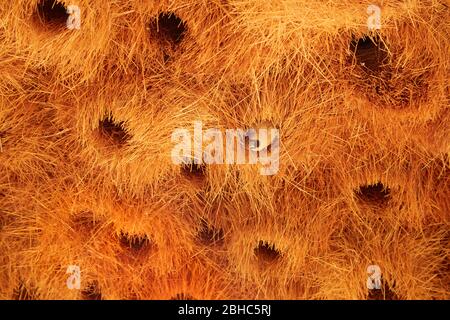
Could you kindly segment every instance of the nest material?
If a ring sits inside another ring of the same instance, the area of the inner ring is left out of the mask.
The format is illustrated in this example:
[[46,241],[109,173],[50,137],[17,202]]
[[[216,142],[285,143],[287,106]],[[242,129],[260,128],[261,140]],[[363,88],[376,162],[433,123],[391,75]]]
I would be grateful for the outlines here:
[[[443,0],[381,2],[382,29],[368,32],[366,4],[356,1],[257,1],[122,1],[78,0],[82,15],[81,30],[65,29],[67,1],[18,0],[0,9],[0,299],[449,299],[449,250],[450,211],[449,4]],[[172,133],[177,127],[192,130],[194,121],[202,121],[205,128],[231,129],[256,127],[267,122],[280,130],[280,168],[275,176],[261,176],[256,165],[178,165],[171,163]],[[376,264],[382,269],[382,290],[367,290],[367,266]],[[80,265],[82,279],[80,291],[66,288],[68,265]]]

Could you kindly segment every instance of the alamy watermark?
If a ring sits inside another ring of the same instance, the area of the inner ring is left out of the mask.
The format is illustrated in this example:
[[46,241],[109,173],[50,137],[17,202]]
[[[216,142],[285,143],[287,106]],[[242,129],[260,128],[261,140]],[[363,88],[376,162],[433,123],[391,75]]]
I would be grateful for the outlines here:
[[369,16],[367,20],[367,24],[368,28],[370,31],[379,30],[381,29],[381,8],[376,5],[372,4],[367,7],[367,13]]
[[277,173],[279,168],[279,157],[280,139],[279,130],[274,128],[245,129],[225,129],[225,138],[222,130],[214,128],[203,130],[203,125],[201,121],[195,121],[194,126],[193,137],[188,129],[182,128],[176,129],[172,134],[172,141],[177,143],[173,149],[171,155],[173,163],[178,164],[186,164],[190,163],[199,164],[205,163],[206,164],[261,164],[260,175],[273,175]]
[[[367,8],[367,13],[369,16],[367,20],[367,26],[370,31],[379,30],[381,29],[381,9],[378,5],[370,4]],[[68,5],[66,11],[69,16],[66,22],[66,25],[69,30],[75,30],[73,29],[79,30],[81,27],[81,10],[79,6],[71,4],[72,5]]]
[[371,275],[367,278],[367,288],[371,290],[376,289],[381,289],[381,275],[382,277],[381,268],[377,265],[369,265],[367,269],[367,273]]
[[67,19],[66,24],[67,29],[72,30],[77,29],[75,30],[80,30],[81,28],[81,11],[78,5],[70,5],[68,7],[67,5],[66,13],[69,15]]
[[66,274],[70,274],[71,275],[67,278],[66,283],[68,289],[72,290],[76,289],[79,290],[81,286],[81,270],[79,266],[77,265],[69,265],[66,271]]

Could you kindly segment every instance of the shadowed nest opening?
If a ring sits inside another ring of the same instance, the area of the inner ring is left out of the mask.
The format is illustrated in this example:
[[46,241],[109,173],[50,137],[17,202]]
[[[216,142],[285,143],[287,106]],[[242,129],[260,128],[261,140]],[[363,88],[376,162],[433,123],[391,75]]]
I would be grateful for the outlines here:
[[386,67],[389,62],[389,56],[387,48],[378,35],[372,37],[368,37],[366,36],[358,39],[354,39],[351,41],[350,48],[351,52],[354,53],[354,58],[353,63],[359,66],[368,74],[377,76],[381,75],[383,71],[386,71]]
[[224,233],[222,229],[217,229],[212,226],[209,225],[206,221],[202,221],[202,226],[197,236],[198,241],[202,244],[214,246],[215,245],[222,245],[224,241]]
[[162,12],[156,17],[151,20],[148,27],[150,35],[150,38],[156,40],[160,47],[163,55],[163,60],[165,64],[170,61],[171,57],[182,42],[187,32],[187,27],[185,22],[173,12]]
[[184,293],[177,293],[176,295],[169,299],[172,300],[196,300],[192,295]]
[[[399,298],[395,292],[391,289],[384,279],[381,279],[381,289],[369,289],[368,291],[367,300],[399,300]],[[395,287],[395,283],[394,282],[393,287]]]
[[358,190],[355,191],[355,195],[360,202],[372,205],[384,205],[390,200],[391,196],[391,192],[389,187],[386,187],[383,183],[379,182],[375,184],[364,185],[360,186]]
[[[402,108],[418,102],[423,101],[427,98],[428,86],[426,79],[430,72],[427,68],[420,68],[415,65],[411,67],[417,67],[417,71],[413,72],[404,66],[404,63],[397,62],[397,67],[394,63],[405,49],[401,47],[396,48],[388,48],[386,44],[378,34],[370,37],[368,36],[352,40],[350,44],[350,50],[352,54],[351,65],[356,65],[358,73],[354,75],[359,81],[360,88],[369,99],[390,108]],[[390,52],[390,49],[395,50],[397,54]]]
[[37,5],[37,22],[43,27],[50,30],[58,30],[66,28],[66,22],[69,16],[66,11],[66,8],[63,3],[53,0],[41,0]]
[[102,298],[101,292],[99,288],[98,284],[95,280],[94,282],[90,282],[86,287],[86,288],[81,291],[81,295],[83,300],[101,300]]
[[185,22],[174,13],[172,12],[162,12],[155,18],[150,22],[149,27],[150,32],[152,37],[156,38],[160,43],[163,47],[168,47],[177,46],[181,43],[184,38],[187,28]]
[[275,245],[266,241],[259,241],[258,246],[254,249],[254,253],[262,266],[268,266],[276,263],[280,261],[281,257],[281,252],[277,249]]
[[205,181],[206,168],[206,164],[195,164],[193,160],[192,161],[182,164],[180,169],[183,176],[185,177],[191,182],[195,184],[200,185]]
[[154,245],[150,239],[145,235],[136,235],[127,233],[122,231],[119,237],[119,242],[122,248],[130,255],[134,257],[143,257],[147,255],[154,247]]
[[123,121],[117,122],[110,117],[108,117],[99,121],[98,127],[96,131],[96,135],[100,143],[105,147],[114,147],[119,148],[124,146],[127,144],[131,137],[128,133],[126,129],[125,123]]

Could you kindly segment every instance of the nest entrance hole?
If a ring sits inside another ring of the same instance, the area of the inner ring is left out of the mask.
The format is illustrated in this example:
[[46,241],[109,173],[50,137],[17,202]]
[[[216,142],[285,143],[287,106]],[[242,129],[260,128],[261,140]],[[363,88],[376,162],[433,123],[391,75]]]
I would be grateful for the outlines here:
[[125,122],[121,121],[116,121],[110,116],[99,121],[97,132],[98,139],[99,139],[103,146],[108,147],[117,147],[119,148],[125,146],[129,141],[131,139],[131,135],[127,131],[126,127]]
[[39,24],[43,27],[49,30],[60,30],[66,28],[66,23],[69,16],[67,9],[64,4],[58,1],[54,0],[42,0],[37,4],[36,13],[36,19]]
[[391,191],[389,187],[386,187],[383,183],[379,182],[374,184],[361,185],[356,192],[356,196],[358,200],[364,203],[375,205],[382,205],[387,203],[391,197]]
[[152,36],[157,39],[163,47],[172,46],[178,46],[183,40],[187,31],[187,27],[185,22],[173,12],[161,12],[157,17],[153,18],[149,25],[149,29]]
[[102,298],[101,291],[100,291],[98,283],[95,281],[89,283],[83,291],[82,289],[81,295],[84,300],[102,300]]
[[203,185],[204,182],[206,178],[206,169],[207,169],[205,164],[196,164],[193,160],[189,160],[189,161],[182,164],[180,168],[182,175],[185,177],[192,183],[199,186]]
[[254,250],[254,252],[260,264],[265,266],[274,264],[280,261],[281,259],[281,252],[276,248],[275,244],[264,241],[260,240],[262,241],[259,241],[258,245]]
[[[399,300],[399,298],[397,295],[386,282],[383,278],[381,281],[381,289],[369,289],[368,292],[367,300]],[[395,287],[395,283],[394,282],[393,287]]]
[[169,300],[196,300],[192,295],[185,293],[178,293]]
[[130,254],[134,256],[144,256],[148,254],[154,247],[153,242],[145,235],[139,235],[131,234],[122,231],[120,234],[119,240],[121,247],[125,250]]
[[354,63],[359,66],[367,73],[375,75],[380,75],[382,72],[387,70],[387,66],[389,62],[389,55],[388,50],[385,44],[377,34],[376,36],[372,37],[365,36],[361,38],[357,39],[353,39],[350,44],[350,49],[354,54]]
[[209,225],[206,221],[202,221],[202,225],[200,230],[197,236],[198,240],[201,244],[214,246],[215,245],[222,245],[224,241],[224,233],[222,229],[218,229],[214,227]]

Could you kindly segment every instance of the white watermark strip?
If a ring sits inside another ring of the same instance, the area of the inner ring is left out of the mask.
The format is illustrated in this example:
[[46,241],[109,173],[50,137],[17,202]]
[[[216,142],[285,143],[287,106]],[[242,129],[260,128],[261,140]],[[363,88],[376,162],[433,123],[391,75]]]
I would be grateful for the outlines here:
[[203,125],[201,121],[194,121],[194,136],[192,139],[190,130],[183,128],[179,128],[174,131],[171,138],[176,144],[172,150],[171,157],[174,164],[186,164],[189,159],[193,159],[193,164],[249,164],[253,165],[257,164],[261,164],[260,175],[273,175],[277,173],[279,168],[279,159],[280,137],[279,130],[274,128],[269,129],[265,128],[255,129],[225,129],[225,139],[223,133],[220,129],[212,128],[203,130]]

